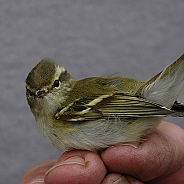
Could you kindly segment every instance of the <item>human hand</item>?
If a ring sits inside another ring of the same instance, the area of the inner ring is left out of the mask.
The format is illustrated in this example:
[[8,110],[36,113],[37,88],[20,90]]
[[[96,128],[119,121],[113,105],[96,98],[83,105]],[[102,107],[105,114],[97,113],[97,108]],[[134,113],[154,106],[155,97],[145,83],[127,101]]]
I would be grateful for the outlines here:
[[21,183],[22,184],[34,184],[38,183],[49,184],[68,183],[66,184],[75,183],[91,184],[130,183],[139,184],[143,183],[154,184],[174,184],[172,183],[180,184],[184,183],[184,130],[176,125],[170,123],[162,122],[157,128],[154,133],[148,135],[139,148],[134,148],[130,146],[118,146],[110,147],[100,154],[94,153],[95,152],[76,150],[64,153],[59,159],[58,161],[47,161],[39,164],[30,169],[25,175]]

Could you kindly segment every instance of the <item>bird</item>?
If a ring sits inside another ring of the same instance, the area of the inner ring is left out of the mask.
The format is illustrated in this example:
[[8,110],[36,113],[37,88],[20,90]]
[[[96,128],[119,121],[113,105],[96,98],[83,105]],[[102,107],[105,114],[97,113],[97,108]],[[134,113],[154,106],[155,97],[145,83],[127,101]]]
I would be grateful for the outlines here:
[[142,141],[146,135],[154,131],[165,116],[184,117],[184,105],[177,100],[184,86],[184,53],[180,58],[150,79],[144,82],[135,79],[118,76],[109,76],[91,77],[79,80],[75,80],[65,68],[56,64],[51,58],[45,58],[38,63],[29,73],[25,81],[26,95],[28,103],[37,123],[39,129],[48,140],[58,149],[64,152],[75,149],[97,151],[105,149],[111,146],[128,144],[133,145]]

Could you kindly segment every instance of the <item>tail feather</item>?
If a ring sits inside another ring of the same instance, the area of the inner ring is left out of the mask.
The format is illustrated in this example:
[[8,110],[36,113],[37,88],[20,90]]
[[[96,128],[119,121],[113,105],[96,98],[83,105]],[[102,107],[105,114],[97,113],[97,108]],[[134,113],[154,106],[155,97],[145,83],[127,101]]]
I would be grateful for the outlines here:
[[172,64],[164,69],[163,71],[148,81],[147,84],[148,84],[143,91],[143,92],[142,96],[147,99],[151,101],[153,101],[168,108],[171,108],[174,103],[178,98],[179,95],[184,87],[184,54]]

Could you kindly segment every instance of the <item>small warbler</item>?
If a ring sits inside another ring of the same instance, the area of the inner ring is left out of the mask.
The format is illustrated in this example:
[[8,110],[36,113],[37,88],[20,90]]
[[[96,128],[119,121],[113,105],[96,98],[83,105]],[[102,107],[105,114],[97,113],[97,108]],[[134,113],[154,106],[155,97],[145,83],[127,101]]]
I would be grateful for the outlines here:
[[160,123],[164,116],[184,116],[184,105],[177,101],[178,97],[184,86],[184,53],[180,58],[161,72],[146,82],[142,82],[138,80],[129,78],[125,78],[117,76],[105,77],[93,77],[80,80],[74,80],[64,67],[59,66],[55,62],[48,58],[41,60],[31,71],[28,75],[25,81],[27,100],[31,110],[34,115],[39,128],[49,141],[57,148],[62,151],[68,151],[74,149],[80,149],[96,151],[106,148],[113,145],[132,143],[137,143],[141,141],[143,137],[154,130],[156,126]]

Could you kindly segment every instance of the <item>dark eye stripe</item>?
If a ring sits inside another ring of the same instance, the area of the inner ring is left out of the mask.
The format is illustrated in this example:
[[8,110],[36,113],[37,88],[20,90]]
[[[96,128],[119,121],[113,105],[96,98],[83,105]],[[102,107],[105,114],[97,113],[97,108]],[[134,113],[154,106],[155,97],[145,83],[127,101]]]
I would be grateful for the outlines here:
[[61,74],[59,77],[59,81],[62,81],[60,82],[65,81],[66,81],[68,76],[67,70],[66,70],[62,73]]

